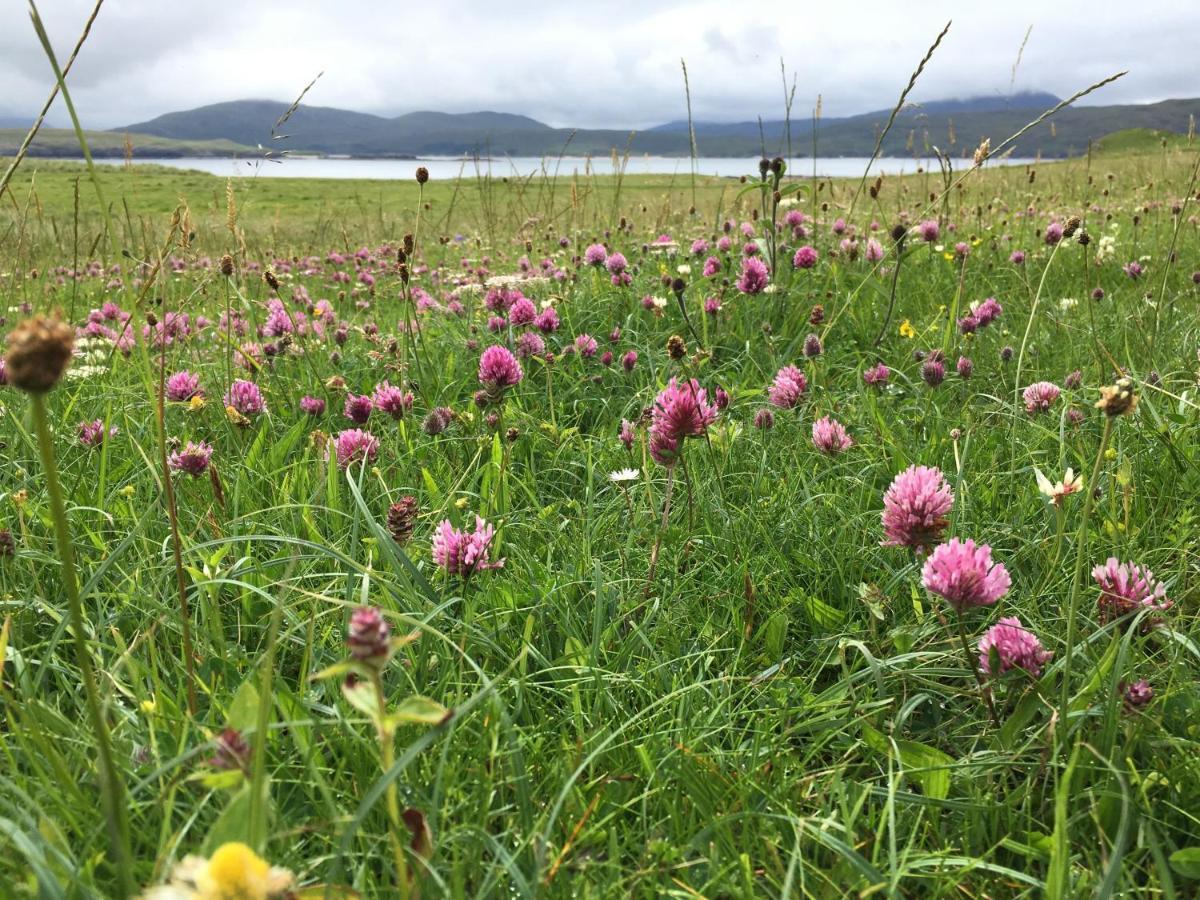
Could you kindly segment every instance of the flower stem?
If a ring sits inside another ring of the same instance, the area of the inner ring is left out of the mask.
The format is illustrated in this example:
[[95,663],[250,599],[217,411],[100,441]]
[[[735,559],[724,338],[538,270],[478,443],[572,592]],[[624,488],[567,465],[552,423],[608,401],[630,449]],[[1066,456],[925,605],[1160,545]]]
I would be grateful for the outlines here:
[[58,477],[53,442],[48,422],[45,398],[42,393],[31,393],[31,406],[41,460],[45,474],[61,569],[63,585],[67,595],[71,625],[80,677],[83,683],[88,714],[96,739],[102,801],[107,821],[110,849],[118,874],[117,896],[122,898],[130,896],[136,891],[131,866],[131,857],[123,781],[115,765],[110,738],[95,677],[92,659],[86,636],[83,611],[74,559],[73,547],[65,505]]
[[999,717],[995,709],[991,693],[978,667],[974,662],[965,629],[965,624],[961,613],[956,613],[956,624],[967,667],[971,670],[976,680],[993,724],[998,728],[1000,727]]
[[[385,795],[389,822],[389,834],[396,870],[398,896],[403,900],[408,900],[410,893],[409,875],[406,856],[401,839],[402,820],[396,783],[394,779],[387,784]],[[373,676],[375,689],[379,706],[379,733],[382,769],[385,775],[389,772],[394,764],[394,731],[386,725],[387,713],[383,682],[380,672],[376,671]]]
[[1105,416],[1104,429],[1091,476],[1087,484],[1077,541],[1077,553],[1067,611],[1067,628],[1065,648],[1062,665],[1059,705],[1059,723],[1062,728],[1066,729],[1070,693],[1069,678],[1077,628],[1077,617],[1083,570],[1086,560],[1089,521],[1100,471],[1112,431],[1112,416]]

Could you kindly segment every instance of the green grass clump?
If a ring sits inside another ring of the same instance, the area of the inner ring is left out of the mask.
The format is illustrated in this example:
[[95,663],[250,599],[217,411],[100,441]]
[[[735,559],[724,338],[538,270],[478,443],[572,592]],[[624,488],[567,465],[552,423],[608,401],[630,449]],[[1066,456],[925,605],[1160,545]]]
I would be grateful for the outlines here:
[[[58,311],[81,329],[74,369],[46,399],[81,586],[85,633],[126,798],[137,884],[161,883],[183,859],[241,841],[321,895],[395,896],[409,885],[426,896],[1084,896],[1189,896],[1200,873],[1197,646],[1200,286],[1194,148],[972,172],[951,188],[935,172],[888,179],[854,202],[858,182],[783,179],[778,209],[769,184],[689,178],[464,179],[426,184],[221,179],[148,167],[101,171],[113,229],[111,241],[78,166],[26,160],[0,213],[5,332],[28,315]],[[0,548],[0,660],[0,882],[5,896],[111,896],[118,890],[48,492],[28,399],[12,385],[0,388]],[[922,586],[920,556],[882,543],[883,491],[910,464],[940,467],[956,497],[944,534],[988,544],[1013,581],[999,604],[963,613],[970,649],[1000,617],[1018,616],[1053,655],[1038,678],[1018,670],[984,681],[993,719],[947,604]],[[651,458],[644,421],[671,377],[727,393],[729,403],[670,469]],[[480,353],[492,343],[519,349],[526,326],[492,322],[504,288],[556,309],[561,323],[510,390],[476,399]],[[1174,606],[1106,622],[1090,570],[1110,557],[1152,568]],[[443,519],[471,531],[478,515],[495,526],[486,572],[446,574],[430,544]],[[379,607],[397,646],[351,666],[345,635],[353,609]],[[356,425],[342,415],[347,395],[370,395],[384,380],[413,395],[413,409]],[[1135,412],[1107,421],[1094,401],[1123,371],[1141,397]],[[803,370],[808,387],[795,409],[770,408],[766,389],[787,365]],[[767,292],[739,292],[742,246],[777,260]],[[336,435],[361,426],[379,441],[373,459],[339,468]],[[832,457],[812,446],[812,422],[827,415],[845,425],[854,446]],[[267,411],[233,415],[223,398],[235,378],[257,383]],[[201,440],[214,448],[208,471],[190,478],[162,461]],[[627,257],[629,285],[579,259],[594,242]],[[203,399],[159,404],[166,378],[185,369],[199,377]],[[1085,486],[1055,507],[1038,491],[1035,469],[1057,482],[1069,466]],[[953,321],[990,296],[1004,307],[997,321],[968,335]],[[1022,389],[1043,380],[1063,388],[1047,412],[1027,413]],[[117,432],[89,448],[76,430],[95,419]],[[793,269],[792,252],[808,243],[821,255],[814,269]],[[1124,687],[1144,678],[1154,699],[1133,709]],[[881,361],[891,370],[886,387],[866,386],[861,373]],[[1046,243],[1046,225],[1082,220],[1061,244]],[[938,219],[939,239],[924,244],[913,226]],[[301,412],[302,396],[325,400],[324,413]],[[388,511],[412,496],[415,519]],[[926,383],[940,352],[947,377]],[[869,236],[885,255],[868,262]]]

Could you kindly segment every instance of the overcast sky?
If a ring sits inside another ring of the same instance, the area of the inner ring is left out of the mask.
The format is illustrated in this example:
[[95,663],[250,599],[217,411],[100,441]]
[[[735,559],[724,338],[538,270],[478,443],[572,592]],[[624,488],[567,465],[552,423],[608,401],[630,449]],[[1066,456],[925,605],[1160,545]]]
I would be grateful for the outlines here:
[[[1196,50],[1200,11],[1196,0],[1142,0],[1134,5],[1101,0],[1079,3],[1014,0],[1006,2],[837,2],[807,3],[619,0],[607,3],[457,0],[390,4],[376,0],[107,0],[68,82],[85,126],[117,128],[167,112],[226,100],[252,98],[291,100],[321,70],[324,74],[305,102],[390,115],[421,109],[461,112],[487,109],[527,114],[556,126],[636,128],[686,116],[679,58],[687,60],[695,118],[728,121],[783,117],[780,58],[797,77],[795,113],[806,116],[821,93],[826,116],[846,115],[891,106],[932,39],[949,18],[955,22],[913,93],[918,100],[1007,93],[1025,30],[1033,28],[1015,79],[1016,89],[1043,89],[1064,96],[1122,68],[1131,70],[1123,80],[1088,99],[1092,103],[1141,102],[1200,95]],[[0,0],[0,116],[38,111],[53,81],[21,0]],[[41,0],[39,8],[64,63],[91,8],[92,0]]]

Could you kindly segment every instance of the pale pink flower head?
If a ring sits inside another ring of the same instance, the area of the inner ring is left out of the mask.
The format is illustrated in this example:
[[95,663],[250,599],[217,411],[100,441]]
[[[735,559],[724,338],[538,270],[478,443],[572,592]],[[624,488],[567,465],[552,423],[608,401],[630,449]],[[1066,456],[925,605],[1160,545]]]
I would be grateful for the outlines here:
[[1023,625],[1018,617],[1003,617],[983,635],[979,642],[980,668],[984,674],[995,677],[1015,668],[1022,669],[1035,679],[1041,675],[1044,664],[1054,655],[1045,650],[1037,637]]
[[819,257],[818,251],[814,247],[805,245],[797,249],[793,257],[793,266],[798,269],[811,269],[817,264]]
[[869,238],[866,243],[865,258],[868,262],[879,262],[884,258],[885,252],[880,242],[873,238]]
[[391,628],[379,609],[365,606],[357,609],[351,614],[347,634],[347,646],[352,657],[357,661],[375,668],[382,668],[392,654]]
[[768,397],[772,405],[784,409],[790,409],[796,406],[801,399],[807,388],[807,377],[798,367],[789,365],[782,368],[778,371],[768,392]]
[[917,227],[918,232],[922,240],[928,243],[933,243],[938,239],[940,232],[939,224],[937,220],[924,220]]
[[479,381],[491,390],[502,391],[518,384],[523,379],[523,371],[515,356],[507,348],[500,345],[491,345],[483,353],[480,360],[478,374]]
[[198,376],[185,370],[173,374],[166,380],[165,393],[166,399],[171,402],[186,402],[197,396],[204,396],[200,385]]
[[946,517],[952,508],[954,496],[941,471],[935,467],[913,465],[897,475],[885,494],[882,522],[886,538],[881,545],[910,547],[919,552],[926,552],[939,541],[948,521]]
[[876,387],[881,387],[887,384],[890,377],[890,370],[884,363],[879,363],[874,366],[865,370],[862,375],[865,385]]
[[344,469],[356,462],[366,461],[373,464],[378,456],[379,442],[370,432],[359,429],[351,429],[340,432],[334,441],[337,464]]
[[587,247],[584,254],[584,260],[587,265],[599,267],[604,265],[608,256],[606,248],[600,244],[592,244]]
[[763,292],[768,285],[769,273],[766,264],[755,255],[744,259],[741,273],[736,285],[740,292],[750,295],[755,295]]
[[1165,586],[1157,580],[1149,569],[1135,564],[1121,563],[1116,557],[1110,557],[1105,564],[1094,568],[1092,574],[1101,591],[1098,601],[1101,621],[1107,622],[1145,608],[1162,611],[1170,608],[1174,604],[1166,595]]
[[373,409],[371,397],[366,395],[358,395],[348,392],[344,402],[344,416],[356,424],[361,425],[367,422]]
[[1061,390],[1055,383],[1043,381],[1030,385],[1024,389],[1023,395],[1026,411],[1030,414],[1047,411],[1060,396]]
[[987,544],[976,546],[973,540],[962,541],[952,537],[949,542],[937,546],[926,560],[922,570],[922,582],[928,590],[944,598],[959,613],[969,607],[992,605],[1006,593],[1012,584],[1004,565],[992,561],[990,548]]
[[326,406],[326,401],[322,398],[310,395],[306,395],[300,398],[299,405],[301,410],[305,413],[311,416],[319,416],[324,413]]
[[503,567],[505,559],[489,562],[487,558],[495,528],[481,517],[476,516],[475,530],[472,534],[455,529],[449,519],[443,520],[435,531],[432,540],[432,555],[435,563],[449,574],[468,577],[476,572]]
[[183,449],[175,451],[168,457],[168,465],[171,470],[184,473],[196,477],[202,474],[208,469],[213,451],[212,447],[205,442],[194,443],[189,441]]
[[521,295],[513,303],[509,310],[509,320],[513,326],[520,327],[532,324],[537,315],[537,309],[533,301]]
[[575,337],[574,344],[576,350],[582,358],[589,358],[594,357],[598,348],[597,340],[587,333],[581,333]]
[[707,391],[701,387],[696,379],[680,384],[673,377],[668,384],[657,396],[651,413],[650,438],[650,452],[655,461],[668,466],[674,465],[682,448],[682,443],[686,438],[704,436],[707,428],[718,416],[717,407],[707,402]]
[[119,430],[115,425],[106,430],[103,419],[97,419],[90,422],[81,422],[78,427],[79,442],[85,447],[94,448],[101,446],[109,437],[115,437]]
[[372,403],[375,408],[395,419],[403,417],[413,406],[414,398],[411,392],[407,392],[396,386],[391,385],[387,380],[376,386],[372,395]]
[[829,416],[814,421],[812,428],[812,441],[815,448],[828,455],[837,455],[849,449],[854,443],[841,423]]
[[622,420],[619,433],[619,440],[627,450],[631,450],[635,441],[635,432],[633,423],[625,419]]
[[235,380],[231,385],[224,398],[225,405],[234,409],[242,415],[248,417],[266,412],[266,405],[261,392],[257,385],[252,382],[243,380]]

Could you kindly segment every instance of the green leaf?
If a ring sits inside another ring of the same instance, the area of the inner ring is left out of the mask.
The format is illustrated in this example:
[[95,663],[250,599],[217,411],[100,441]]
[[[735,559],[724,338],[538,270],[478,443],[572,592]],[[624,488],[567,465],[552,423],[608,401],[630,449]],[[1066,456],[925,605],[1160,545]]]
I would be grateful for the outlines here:
[[1175,851],[1169,858],[1170,866],[1179,874],[1190,879],[1200,879],[1200,846],[1192,846]]
[[902,768],[917,781],[925,795],[933,799],[946,799],[951,785],[951,770],[955,763],[954,758],[936,748],[915,741],[890,739],[864,722],[862,732],[865,743],[876,751],[898,759]]
[[204,843],[202,852],[207,857],[223,844],[231,842],[249,842],[250,838],[248,830],[249,814],[251,802],[251,788],[248,784],[233,795],[209,830]]
[[802,594],[800,598],[800,603],[811,622],[822,630],[833,630],[843,623],[846,615],[843,611],[826,603],[818,598]]
[[257,722],[259,695],[255,682],[256,676],[252,674],[244,680],[238,688],[229,704],[226,715],[228,727],[235,729],[244,734],[249,731],[253,731]]
[[426,724],[435,725],[443,723],[453,712],[433,699],[419,695],[413,695],[400,702],[396,708],[387,715],[387,723],[392,726],[403,724]]

